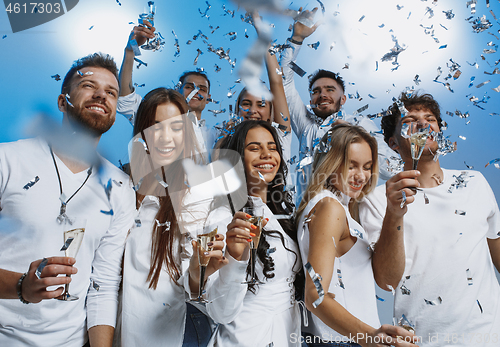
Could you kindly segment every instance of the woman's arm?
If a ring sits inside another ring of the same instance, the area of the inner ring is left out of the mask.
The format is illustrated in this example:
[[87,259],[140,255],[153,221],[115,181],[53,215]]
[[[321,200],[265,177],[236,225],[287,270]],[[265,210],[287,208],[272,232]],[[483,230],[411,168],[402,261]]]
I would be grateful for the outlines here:
[[273,94],[273,102],[274,122],[284,126],[283,131],[287,132],[291,132],[290,123],[290,115],[285,95],[283,84],[282,75],[278,74],[279,71],[281,71],[275,55],[271,55],[269,51],[266,54],[266,64],[270,86],[271,93]]
[[[376,329],[356,318],[340,304],[335,300],[334,295],[328,292],[332,277],[336,257],[342,255],[340,251],[350,239],[350,235],[345,212],[342,206],[332,198],[324,198],[313,208],[315,212],[309,224],[309,249],[307,261],[311,264],[315,272],[322,276],[321,282],[325,293],[324,300],[315,308],[312,304],[319,296],[310,277],[306,275],[305,297],[306,307],[332,329],[349,338],[355,338],[357,343],[363,346],[376,346],[365,339],[370,336],[380,336],[388,345],[393,344],[397,346],[416,346],[408,342],[397,342],[396,336],[411,337],[415,336],[402,328],[386,325]],[[375,300],[372,298],[360,298],[364,300]]]

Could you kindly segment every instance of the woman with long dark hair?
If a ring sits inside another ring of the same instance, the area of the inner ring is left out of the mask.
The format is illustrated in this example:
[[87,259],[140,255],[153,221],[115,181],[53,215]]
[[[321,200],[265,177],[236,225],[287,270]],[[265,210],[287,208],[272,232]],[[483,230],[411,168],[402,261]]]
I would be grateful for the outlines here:
[[224,139],[221,148],[234,151],[240,154],[245,171],[248,196],[247,206],[263,208],[267,223],[262,230],[257,250],[257,257],[255,271],[257,278],[263,283],[242,284],[251,277],[248,264],[250,239],[255,229],[248,220],[250,216],[240,210],[233,215],[229,207],[217,209],[211,213],[215,220],[220,221],[219,230],[227,228],[227,241],[225,254],[229,264],[218,271],[218,277],[208,290],[208,300],[207,309],[211,317],[220,324],[216,339],[216,346],[289,346],[290,335],[300,338],[300,315],[295,296],[295,281],[301,265],[292,215],[293,207],[289,193],[283,189],[283,179],[286,173],[286,166],[282,158],[282,150],[276,130],[266,121],[247,121],[236,126],[233,135]]
[[[135,227],[131,230],[126,243],[123,268],[123,287],[121,325],[121,346],[196,346],[183,341],[186,318],[186,300],[191,292],[190,287],[197,294],[198,282],[197,256],[193,257],[193,245],[191,240],[196,238],[196,230],[203,226],[211,201],[210,196],[202,202],[203,195],[187,186],[182,160],[186,158],[201,161],[192,122],[188,116],[188,106],[180,93],[171,89],[157,88],[148,93],[140,103],[134,127],[134,137],[130,146],[130,172],[135,185],[138,214],[135,220]],[[220,234],[214,244],[214,250],[206,256],[213,257],[206,273],[211,273],[224,263],[222,254],[223,238]]]

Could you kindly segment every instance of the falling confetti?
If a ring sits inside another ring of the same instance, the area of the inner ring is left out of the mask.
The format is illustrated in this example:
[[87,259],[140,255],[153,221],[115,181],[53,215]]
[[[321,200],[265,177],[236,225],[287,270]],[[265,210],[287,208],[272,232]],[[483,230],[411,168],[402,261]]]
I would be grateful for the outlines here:
[[39,182],[40,179],[39,176],[36,176],[33,180],[29,181],[26,185],[24,185],[23,189],[26,190],[28,190],[38,182]]

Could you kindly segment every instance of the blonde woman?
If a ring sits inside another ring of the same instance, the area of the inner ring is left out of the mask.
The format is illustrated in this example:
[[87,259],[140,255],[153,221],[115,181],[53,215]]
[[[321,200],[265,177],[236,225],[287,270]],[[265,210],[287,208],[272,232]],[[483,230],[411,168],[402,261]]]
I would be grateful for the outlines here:
[[355,219],[358,201],[375,188],[378,176],[377,143],[362,127],[345,124],[334,126],[323,138],[322,142],[327,147],[324,151],[316,153],[313,164],[313,172],[310,182],[297,212],[298,218],[298,238],[301,255],[304,264],[310,263],[313,272],[317,274],[325,293],[320,303],[318,291],[310,275],[306,273],[305,298],[306,306],[312,314],[304,338],[309,347],[318,346],[416,346],[408,341],[413,341],[413,334],[400,327],[388,325],[380,326],[376,304],[374,275],[371,264],[372,251],[363,228]]

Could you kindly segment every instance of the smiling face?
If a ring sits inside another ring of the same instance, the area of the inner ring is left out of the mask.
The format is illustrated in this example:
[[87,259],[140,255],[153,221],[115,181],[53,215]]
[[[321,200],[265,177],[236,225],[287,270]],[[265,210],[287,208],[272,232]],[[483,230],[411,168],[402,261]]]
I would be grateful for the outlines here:
[[[405,117],[401,118],[401,119],[396,126],[394,135],[389,140],[389,145],[392,149],[397,151],[401,156],[405,162],[412,162],[411,157],[410,140],[402,137],[401,134],[401,129],[403,124],[408,124],[412,123],[416,125],[416,129],[423,129],[430,125],[430,131],[438,132],[440,131],[437,118],[430,110],[423,108],[413,108],[408,111]],[[433,158],[438,148],[437,142],[433,140],[433,138],[429,136],[427,139],[421,159],[429,158]]]
[[260,126],[250,129],[248,132],[245,140],[244,155],[244,165],[247,178],[247,183],[248,187],[261,185],[264,181],[260,178],[259,171],[265,180],[265,184],[270,183],[274,178],[278,171],[281,160],[275,141],[271,133],[266,129]]
[[355,142],[350,144],[348,151],[349,162],[343,165],[347,165],[347,173],[341,172],[335,173],[335,179],[332,180],[333,186],[343,193],[354,199],[358,197],[367,183],[368,183],[372,174],[372,164],[373,166],[371,149],[366,141],[361,141],[359,142]]
[[313,112],[320,118],[325,119],[329,116],[339,111],[341,106],[345,103],[346,97],[341,87],[333,78],[324,77],[316,80],[311,87],[310,94],[310,105],[318,105],[313,108]]
[[148,143],[151,143],[151,138],[153,146],[149,145],[152,160],[157,167],[169,165],[179,158],[182,154],[184,149],[184,118],[176,105],[172,103],[165,103],[157,106],[155,120],[155,124],[146,130],[146,135],[148,139]]
[[199,89],[198,93],[192,97],[188,104],[191,111],[201,113],[209,101],[210,96],[209,91],[209,85],[207,79],[201,76],[197,75],[189,75],[185,77],[185,78],[180,91],[186,99],[195,88],[195,86]]
[[269,121],[271,117],[271,109],[270,102],[262,99],[262,97],[257,97],[247,92],[240,98],[238,116],[242,117],[246,120],[258,120]]
[[[86,67],[79,70],[83,75],[76,73],[72,78],[68,95],[69,97],[63,94],[59,95],[58,100],[59,109],[67,116],[69,121],[75,121],[87,128],[98,135],[105,133],[113,124],[115,120],[119,86],[116,77],[107,69],[95,67]],[[88,71],[92,73],[87,75]]]

